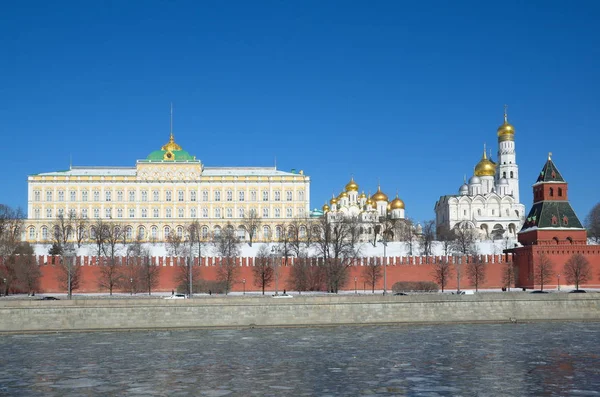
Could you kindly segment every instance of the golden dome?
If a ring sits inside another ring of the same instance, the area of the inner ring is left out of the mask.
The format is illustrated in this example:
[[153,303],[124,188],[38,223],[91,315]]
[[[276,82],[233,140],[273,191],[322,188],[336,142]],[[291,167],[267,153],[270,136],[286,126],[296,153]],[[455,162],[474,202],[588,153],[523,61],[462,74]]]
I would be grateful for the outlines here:
[[388,203],[387,208],[388,213],[390,210],[391,212],[391,204]]
[[364,190],[359,196],[358,198],[360,199],[367,198],[367,196],[364,192]]
[[330,204],[333,205],[337,204],[338,200],[336,197],[332,197],[331,201],[330,199]]
[[344,191],[340,193],[338,197],[338,201],[339,200],[342,198],[348,198],[348,196],[347,192]]
[[499,141],[514,140],[515,129],[514,128],[509,122],[508,124],[507,118],[506,105],[505,107],[504,118],[504,122],[497,130],[497,135],[499,139]]
[[170,135],[170,137],[169,142],[166,144],[162,146],[161,150],[168,151],[181,151],[182,149],[179,145],[174,142],[174,137],[172,132]]
[[405,209],[405,205],[403,201],[396,195],[396,197],[390,204],[390,208],[391,210],[400,209]]
[[388,198],[381,190],[379,185],[378,190],[371,198],[371,200],[375,202],[382,201],[388,201]]
[[323,213],[324,212],[328,212],[330,209],[329,205],[328,205],[325,203],[322,208]]
[[369,197],[365,203],[365,205],[371,205],[369,206],[374,207],[374,203]]
[[352,176],[351,180],[345,187],[346,192],[354,191],[354,192],[358,191],[359,187],[355,182]]
[[482,158],[476,166],[475,169],[475,176],[481,177],[482,176],[494,176],[496,172],[496,166],[493,162],[488,159],[484,149]]

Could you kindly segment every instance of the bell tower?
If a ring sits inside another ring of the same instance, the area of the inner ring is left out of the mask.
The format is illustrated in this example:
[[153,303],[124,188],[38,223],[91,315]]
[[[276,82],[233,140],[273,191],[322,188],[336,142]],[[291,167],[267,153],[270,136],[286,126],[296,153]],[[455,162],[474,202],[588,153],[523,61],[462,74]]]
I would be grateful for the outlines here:
[[514,137],[515,133],[514,127],[507,121],[507,107],[505,104],[504,109],[504,123],[497,129],[498,143],[498,162],[496,176],[496,185],[498,185],[500,180],[503,178],[507,180],[508,184],[508,194],[512,194],[518,204],[519,201],[519,179],[518,166],[516,162],[516,153]]

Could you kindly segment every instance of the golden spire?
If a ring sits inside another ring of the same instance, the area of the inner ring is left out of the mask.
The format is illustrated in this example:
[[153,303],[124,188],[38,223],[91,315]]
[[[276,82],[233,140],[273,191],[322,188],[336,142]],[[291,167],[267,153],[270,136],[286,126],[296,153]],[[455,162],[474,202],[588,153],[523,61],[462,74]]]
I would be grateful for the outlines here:
[[552,153],[553,152],[549,152],[548,155],[548,160],[551,161]]
[[505,103],[504,108],[504,122],[499,128],[498,126],[497,134],[499,141],[514,140],[514,136],[515,132],[514,127],[510,124],[508,123],[507,116],[507,109],[508,107]]
[[507,110],[508,106],[506,103],[504,106],[504,123],[506,124],[508,123],[507,118]]
[[162,146],[161,150],[169,152],[174,151],[181,151],[182,149],[179,145],[175,143],[174,139],[173,128],[173,106],[171,102],[170,111],[170,135],[169,142],[166,144]]

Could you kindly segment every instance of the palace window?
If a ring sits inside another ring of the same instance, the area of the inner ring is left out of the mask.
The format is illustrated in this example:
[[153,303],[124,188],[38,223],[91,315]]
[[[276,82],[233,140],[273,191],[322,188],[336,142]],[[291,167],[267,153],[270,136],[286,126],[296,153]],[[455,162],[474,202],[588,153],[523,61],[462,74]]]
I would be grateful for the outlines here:
[[159,200],[159,191],[157,190],[153,190],[153,200],[154,202],[158,202]]
[[190,192],[190,201],[195,202],[197,199],[197,192],[194,190]]
[[105,194],[105,201],[109,202],[112,201],[111,192],[112,191],[106,191]]
[[232,208],[227,208],[226,210],[226,214],[227,218],[232,218],[233,216],[233,212]]
[[83,192],[82,190],[82,201],[87,202],[88,200],[88,192],[84,190]]
[[52,191],[47,191],[46,194],[46,201],[51,202],[52,200]]
[[293,214],[292,208],[287,208],[286,211],[286,217],[288,218],[292,218]]
[[141,193],[141,198],[142,202],[147,202],[148,200],[148,192],[145,190],[144,189]]
[[245,193],[244,191],[240,191],[239,194],[239,201],[243,202],[244,200],[245,202]]
[[179,226],[176,230],[177,230],[177,237],[182,238],[183,236],[183,227]]
[[304,192],[305,191],[301,190],[299,191],[298,192],[298,200],[300,201],[304,201]]
[[63,190],[59,190],[58,193],[58,201],[62,202],[63,200],[64,202],[64,192]]
[[268,226],[264,226],[263,229],[263,238],[265,239],[269,239],[270,237],[270,228]]
[[165,226],[164,229],[164,235],[165,239],[169,237],[170,235],[170,228],[169,226]]
[[282,230],[280,226],[277,226],[275,229],[275,239],[278,240],[280,239],[282,234]]
[[274,194],[274,200],[277,201],[281,201],[281,193],[279,191],[275,191]]
[[76,201],[76,192],[75,190],[71,190],[70,193],[70,201]]
[[178,193],[178,200],[179,202],[183,202],[184,200],[184,192],[181,190],[179,190]]
[[216,201],[220,201],[221,199],[221,192],[219,191],[215,191],[214,194],[214,200]]
[[134,218],[135,216],[135,210],[134,208],[130,208],[129,211],[129,216],[130,218]]
[[232,199],[233,194],[231,190],[227,190],[226,195],[226,199],[229,203],[230,201],[231,203]]
[[166,218],[171,218],[172,216],[172,210],[171,208],[167,208],[166,211]]
[[184,208],[178,208],[178,216],[179,218],[183,218],[184,216]]
[[117,190],[117,200],[118,202],[122,202],[123,200],[123,191],[121,190]]
[[105,211],[105,218],[111,218],[112,214],[111,213],[111,208],[106,208]]
[[146,208],[142,208],[141,213],[141,217],[143,218],[147,218],[147,210]]
[[122,218],[123,216],[123,210],[122,208],[118,208],[117,211],[117,218]]
[[302,226],[299,229],[299,237],[301,238],[305,238],[306,236],[306,227]]
[[64,209],[60,208],[61,209],[58,209],[57,213],[58,217],[62,217],[64,214]]
[[40,201],[41,199],[41,194],[39,190],[35,190],[34,193],[34,201]]
[[268,218],[269,214],[269,209],[267,208],[263,208],[263,216],[264,218]]
[[250,200],[254,202],[255,200],[256,202],[256,191],[254,190],[253,189],[250,193]]
[[42,234],[42,240],[47,240],[48,238],[48,231],[47,227],[43,226],[41,230]]
[[34,218],[36,219],[40,219],[40,209],[38,208],[37,207],[34,211]]
[[239,208],[238,213],[238,217],[240,218],[244,218],[244,208]]
[[167,202],[171,202],[172,200],[172,192],[170,191],[166,191],[165,194],[165,198]]
[[94,208],[93,210],[95,220],[96,219],[100,218],[100,210],[99,208]]
[[209,201],[208,200],[209,192],[207,190],[203,190],[202,193],[202,200],[205,202]]
[[204,218],[208,218],[208,208],[202,208],[202,217]]
[[221,216],[221,209],[219,208],[215,208],[214,213],[216,218],[220,218]]
[[155,218],[159,218],[160,214],[159,216],[159,208],[154,208],[153,211],[153,217]]
[[263,190],[262,195],[262,200],[264,201],[268,201],[269,199],[269,192],[265,190]]
[[280,210],[279,208],[275,208],[275,218],[280,218]]
[[156,226],[152,226],[151,231],[151,236],[153,240],[156,240],[158,236],[158,228]]
[[203,239],[209,238],[208,237],[209,230],[207,226],[203,226],[201,229],[201,234]]
[[129,190],[129,201],[131,202],[135,202],[135,191],[131,190],[130,192]]
[[47,210],[46,208],[46,218],[52,218],[52,209],[48,208]]
[[196,218],[196,208],[191,208],[190,213],[190,217],[192,218]]
[[288,201],[292,201],[293,199],[293,192],[291,191],[286,191],[286,200]]
[[85,208],[81,210],[81,214],[83,219],[87,219],[88,217],[88,210],[89,209]]
[[145,228],[142,226],[140,226],[138,230],[138,235],[139,239],[144,239],[145,237]]
[[299,208],[298,211],[298,215],[301,217],[305,216],[304,215],[304,208]]

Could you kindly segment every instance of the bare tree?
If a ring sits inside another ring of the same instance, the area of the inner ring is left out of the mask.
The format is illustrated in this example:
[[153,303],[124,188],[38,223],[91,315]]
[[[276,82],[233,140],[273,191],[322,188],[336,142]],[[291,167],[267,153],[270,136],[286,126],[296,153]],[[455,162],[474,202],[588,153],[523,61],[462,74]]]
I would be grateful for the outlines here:
[[540,285],[540,288],[543,292],[544,285],[551,282],[555,273],[554,272],[554,264],[550,258],[544,253],[540,252],[538,255],[538,260],[535,266],[534,271],[534,282]]
[[419,236],[416,232],[415,222],[410,219],[406,219],[397,225],[397,227],[399,240],[406,243],[409,249],[409,255],[418,255],[418,253],[415,244],[417,241]]
[[61,212],[53,222],[51,226],[52,233],[53,243],[57,245],[62,249],[69,241],[73,233],[73,218],[71,212],[68,216],[64,216]]
[[81,266],[75,255],[75,249],[72,243],[68,243],[63,249],[63,253],[60,259],[59,267],[59,271],[57,274],[57,279],[61,287],[67,290],[68,298],[71,299],[72,291],[79,289],[81,277]]
[[240,254],[240,242],[232,225],[228,223],[227,226],[222,229],[221,232],[213,237],[213,241],[215,253],[220,257],[217,272],[217,279],[224,284],[226,295],[230,291],[232,286],[235,282],[238,275],[239,269],[236,261]]
[[275,273],[272,259],[270,257],[270,252],[269,247],[265,244],[260,246],[255,259],[254,267],[252,269],[254,280],[255,285],[261,289],[263,296],[265,293],[265,288],[269,286],[273,282]]
[[99,257],[104,254],[104,245],[106,242],[108,232],[107,228],[108,226],[106,222],[101,218],[97,218],[93,225],[91,227],[91,235],[90,237],[96,246],[96,255]]
[[448,284],[452,275],[452,269],[451,265],[447,259],[443,258],[435,263],[433,267],[433,277],[436,282],[440,287],[442,292],[444,292],[444,289]]
[[262,221],[255,209],[250,209],[247,215],[245,213],[241,223],[248,233],[249,241],[249,246],[252,246],[255,235],[256,236],[258,229],[262,223]]
[[512,262],[506,262],[502,270],[502,282],[506,289],[507,288],[509,292],[512,285],[513,287],[516,281],[516,273],[515,275],[516,270]]
[[[208,244],[208,236],[202,234],[202,226],[198,220],[194,219],[186,228],[187,236],[187,242],[188,246],[186,251],[188,251],[189,255],[186,260],[185,265],[178,268],[178,273],[176,276],[176,281],[179,289],[184,289],[191,298],[193,291],[199,289],[201,282],[200,267],[202,255]],[[198,257],[198,266],[195,266],[195,258]]]
[[182,234],[177,233],[175,230],[171,230],[169,234],[166,236],[166,240],[167,250],[170,255],[176,257],[186,256],[188,252],[186,248],[185,240]]
[[73,223],[75,237],[77,245],[79,249],[87,237],[87,230],[89,221],[80,214],[74,219],[74,225]]
[[600,203],[597,203],[590,211],[585,220],[585,224],[587,229],[588,236],[593,239],[596,243],[600,243]]
[[583,254],[579,253],[574,253],[568,260],[565,264],[563,270],[567,282],[571,284],[575,284],[576,290],[580,290],[579,289],[580,284],[585,284],[591,279],[592,275],[591,268],[588,260]]
[[132,283],[132,277],[126,279],[127,268],[122,268],[117,258],[119,250],[118,246],[122,241],[122,237],[124,232],[118,224],[109,221],[104,223],[104,242],[101,254],[105,259],[99,268],[98,286],[102,288],[108,289],[110,297],[115,287],[125,287]]
[[35,291],[39,288],[39,281],[42,275],[34,254],[34,250],[29,243],[25,242],[26,243],[21,243],[16,252],[17,255],[16,260],[16,277],[21,288],[27,290],[30,295],[33,295]]
[[423,222],[423,226],[422,233],[419,237],[420,244],[422,252],[427,258],[432,255],[433,248],[433,242],[435,239],[435,220],[428,220]]
[[131,242],[127,248],[127,262],[130,273],[133,278],[133,283],[135,290],[146,291],[150,296],[152,291],[158,286],[160,277],[160,267],[152,263],[149,250],[143,246],[142,241],[140,236],[138,236],[135,241]]
[[328,292],[336,293],[346,284],[348,275],[348,268],[354,264],[360,252],[360,247],[357,246],[357,241],[352,241],[352,238],[357,238],[358,233],[354,233],[352,229],[360,227],[358,223],[352,219],[344,218],[340,220],[330,222],[327,216],[323,216],[319,221],[317,225],[318,231],[318,236],[315,242],[315,248],[320,264],[323,268],[326,286]]
[[23,230],[23,225],[24,213],[19,209],[15,210],[8,206],[0,204],[0,277],[3,283],[4,294],[7,295],[12,284],[17,280],[15,256],[20,245],[21,233]]
[[368,261],[367,265],[363,266],[362,272],[362,276],[365,283],[372,287],[372,293],[374,293],[376,283],[380,280],[383,275],[383,268],[381,262],[376,258],[371,257]]
[[478,291],[479,286],[485,282],[486,278],[486,264],[484,260],[480,255],[476,255],[467,263],[466,268],[467,276],[471,282],[475,286],[475,290]]
[[455,227],[453,231],[456,238],[452,241],[454,251],[461,254],[465,256],[469,255],[474,254],[476,250],[475,246],[476,240],[475,231],[466,224],[462,224]]
[[456,239],[456,235],[450,230],[446,226],[442,226],[437,228],[437,238],[440,243],[442,247],[443,255],[448,256],[452,254],[453,252],[454,240]]

